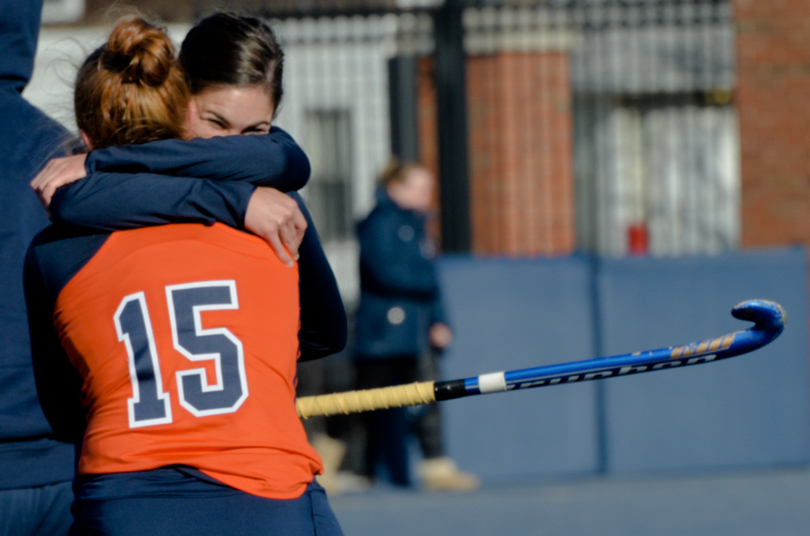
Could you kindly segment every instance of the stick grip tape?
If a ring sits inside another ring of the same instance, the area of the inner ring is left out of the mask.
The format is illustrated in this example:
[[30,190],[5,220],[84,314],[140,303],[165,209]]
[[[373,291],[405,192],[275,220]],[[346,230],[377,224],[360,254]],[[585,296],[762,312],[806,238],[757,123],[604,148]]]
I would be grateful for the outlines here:
[[299,417],[306,419],[311,417],[353,413],[428,403],[436,401],[434,390],[434,382],[422,382],[396,386],[365,390],[361,390],[299,398],[296,403]]

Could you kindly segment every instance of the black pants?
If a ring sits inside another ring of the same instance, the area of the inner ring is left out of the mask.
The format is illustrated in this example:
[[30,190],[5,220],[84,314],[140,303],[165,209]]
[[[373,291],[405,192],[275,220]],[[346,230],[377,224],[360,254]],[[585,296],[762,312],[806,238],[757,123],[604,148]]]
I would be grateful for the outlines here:
[[[440,457],[444,455],[441,415],[440,411],[441,403],[433,403],[412,408],[415,414],[412,424],[423,455],[427,459]],[[417,381],[439,381],[438,358],[439,354],[435,352],[429,352],[420,356],[418,364],[418,376]]]
[[[407,486],[411,485],[408,453],[408,435],[416,432],[424,457],[431,458],[442,456],[441,419],[437,403],[418,407],[414,410],[407,408],[394,408],[362,414],[367,438],[366,445],[364,473],[370,477],[375,477],[378,463],[386,468],[394,485]],[[437,368],[434,356],[426,356],[420,359],[417,355],[405,355],[381,359],[356,359],[357,389],[368,389],[424,381],[435,381],[437,374]]]

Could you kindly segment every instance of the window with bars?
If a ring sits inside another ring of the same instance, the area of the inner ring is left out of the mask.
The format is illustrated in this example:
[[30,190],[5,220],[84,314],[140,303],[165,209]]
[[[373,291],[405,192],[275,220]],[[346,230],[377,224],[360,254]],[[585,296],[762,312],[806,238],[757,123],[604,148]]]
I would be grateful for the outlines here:
[[633,1],[600,0],[575,3],[573,20],[580,37],[571,48],[574,136],[577,248],[610,255],[648,252],[655,255],[717,253],[738,247],[740,220],[740,182],[738,129],[733,97],[735,82],[734,32],[731,5],[727,0]]
[[305,132],[306,146],[312,168],[312,174],[306,190],[307,203],[322,240],[326,243],[353,238],[353,225],[351,195],[351,146],[350,115],[347,109],[326,110],[310,110],[305,113]]
[[733,106],[652,98],[643,100],[599,99],[580,99],[575,106],[575,154],[577,178],[577,235],[579,248],[604,254],[617,255],[648,252],[654,255],[674,255],[723,252],[736,248],[739,240],[739,153],[736,115]]

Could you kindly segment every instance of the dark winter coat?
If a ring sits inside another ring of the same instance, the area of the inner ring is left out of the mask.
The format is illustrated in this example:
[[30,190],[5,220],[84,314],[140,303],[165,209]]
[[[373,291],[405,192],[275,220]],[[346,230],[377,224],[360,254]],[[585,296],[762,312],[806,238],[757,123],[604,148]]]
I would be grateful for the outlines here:
[[437,276],[434,264],[434,248],[425,231],[425,216],[417,212],[400,208],[382,189],[377,192],[377,205],[359,226],[361,296],[356,318],[355,343],[355,355],[362,359],[421,354],[429,349],[428,333],[430,326],[437,322],[444,322]]
[[28,327],[23,290],[23,265],[25,253],[33,237],[48,224],[48,218],[28,184],[51,156],[59,156],[60,145],[68,138],[65,129],[22,98],[21,94],[32,73],[43,0],[0,0],[0,155],[0,295],[0,409],[0,490],[38,486],[72,480],[73,474],[74,446],[56,440],[38,402],[32,366]]

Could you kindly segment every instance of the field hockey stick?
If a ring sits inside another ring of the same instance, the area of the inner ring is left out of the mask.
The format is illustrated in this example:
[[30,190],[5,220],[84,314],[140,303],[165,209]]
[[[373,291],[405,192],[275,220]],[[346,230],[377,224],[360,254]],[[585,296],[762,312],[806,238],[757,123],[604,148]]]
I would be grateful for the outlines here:
[[426,382],[300,398],[297,402],[298,415],[303,418],[360,412],[441,401],[469,396],[616,377],[717,361],[753,351],[766,345],[780,335],[784,328],[786,313],[779,303],[763,300],[753,300],[740,303],[731,312],[735,318],[755,322],[754,327],[712,339],[675,347],[511,371],[490,373],[464,379],[434,382]]

